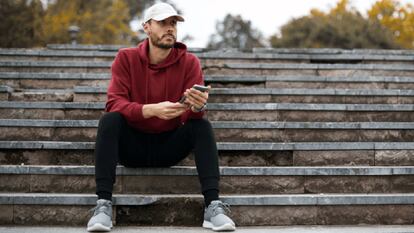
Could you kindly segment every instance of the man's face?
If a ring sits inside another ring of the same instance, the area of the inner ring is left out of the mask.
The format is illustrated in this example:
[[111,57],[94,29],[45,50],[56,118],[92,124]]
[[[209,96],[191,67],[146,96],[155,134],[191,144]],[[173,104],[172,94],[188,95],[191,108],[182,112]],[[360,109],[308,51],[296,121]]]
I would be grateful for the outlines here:
[[159,48],[165,49],[169,49],[173,47],[176,41],[177,33],[177,22],[176,17],[172,16],[161,21],[151,20],[144,25],[144,29],[153,45]]

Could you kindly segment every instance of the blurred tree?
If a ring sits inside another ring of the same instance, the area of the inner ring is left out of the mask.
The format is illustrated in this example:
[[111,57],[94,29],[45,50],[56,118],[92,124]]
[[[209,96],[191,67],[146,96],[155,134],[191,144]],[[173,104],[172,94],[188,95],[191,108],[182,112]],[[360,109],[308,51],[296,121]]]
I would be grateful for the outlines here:
[[0,47],[32,47],[41,45],[41,30],[44,11],[40,0],[0,0],[0,32]]
[[[68,1],[64,0],[0,0],[0,29],[2,32],[0,35],[0,47],[25,47],[44,46],[49,43],[70,43],[70,37],[68,30],[69,26],[74,25],[80,27],[80,31],[78,35],[78,42],[88,44],[135,44],[138,40],[137,33],[133,33],[130,27],[130,23],[133,15],[138,21],[138,17],[142,16],[143,10],[153,4],[157,0],[72,0]],[[48,6],[43,10],[42,2]],[[169,0],[162,1],[167,2],[171,4]]]
[[73,0],[69,1],[63,0],[57,0],[49,4],[44,20],[44,25],[42,33],[44,43],[68,43],[70,40],[68,29],[69,25],[77,25],[80,29],[78,42],[88,44],[128,44],[133,34],[129,26],[130,17],[128,7],[124,0]]
[[240,15],[234,16],[229,14],[225,16],[224,21],[216,23],[216,34],[211,35],[207,47],[209,49],[232,48],[246,49],[250,49],[256,47],[263,47],[263,37],[261,33],[256,29],[252,28],[251,22],[248,20],[244,20]]
[[405,6],[401,6],[399,2],[394,0],[381,0],[376,2],[368,12],[369,18],[374,21],[378,21],[387,28],[392,31],[394,37],[398,44],[405,48],[414,48],[414,5],[408,4]]
[[288,47],[317,48],[325,47],[351,49],[354,48],[380,48],[387,49],[400,47],[394,42],[392,34],[388,29],[384,27],[377,21],[364,18],[358,11],[350,7],[348,0],[340,0],[334,8],[327,13],[316,10],[312,10],[309,16],[305,16],[297,19],[292,20],[282,27],[281,32],[281,36],[275,35],[270,38],[271,47]]
[[129,14],[131,19],[137,16],[140,17],[145,9],[151,5],[156,1],[154,0],[127,0],[127,4],[129,9]]
[[154,0],[127,0],[127,2],[126,2],[128,6],[130,15],[130,18],[136,18],[134,17],[140,18],[142,15],[145,9],[149,7],[156,2],[165,2],[171,5],[180,13],[180,10],[176,7],[174,3],[169,0],[158,1]]

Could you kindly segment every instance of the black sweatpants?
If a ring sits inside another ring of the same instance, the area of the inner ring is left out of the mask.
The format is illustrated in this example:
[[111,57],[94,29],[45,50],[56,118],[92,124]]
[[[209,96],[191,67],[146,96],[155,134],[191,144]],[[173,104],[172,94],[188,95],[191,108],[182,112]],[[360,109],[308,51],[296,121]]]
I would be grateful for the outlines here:
[[158,134],[153,134],[141,132],[130,126],[122,115],[117,112],[111,112],[103,115],[99,122],[95,150],[95,166],[96,192],[99,199],[110,199],[112,196],[113,188],[116,178],[116,167],[119,162],[126,167],[140,168],[138,167],[167,167],[175,165],[186,157],[194,149],[195,161],[198,174],[201,185],[201,191],[204,196],[206,205],[218,198],[219,184],[219,177],[218,154],[213,132],[210,122],[204,119],[193,119],[188,121],[183,125],[172,131],[165,132]]

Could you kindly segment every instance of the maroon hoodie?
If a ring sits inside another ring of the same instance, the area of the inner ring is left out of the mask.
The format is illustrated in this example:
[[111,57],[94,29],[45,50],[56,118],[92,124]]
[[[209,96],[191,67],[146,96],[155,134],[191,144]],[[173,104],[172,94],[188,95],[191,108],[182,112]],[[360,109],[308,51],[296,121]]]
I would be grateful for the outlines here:
[[158,133],[172,130],[178,127],[189,119],[194,118],[202,118],[204,112],[198,113],[193,113],[190,109],[179,117],[169,120],[165,120],[155,117],[144,119],[142,111],[143,105],[157,103],[165,101],[178,102],[185,90],[196,84],[204,85],[202,72],[199,60],[195,55],[188,53],[185,45],[177,42],[166,59],[162,62],[156,65],[150,64],[148,55],[149,47],[149,43],[147,39],[135,48],[126,48],[119,51],[111,67],[112,75],[107,94],[108,98],[105,111],[110,112],[120,112],[126,119],[129,125],[144,132],[153,133]]

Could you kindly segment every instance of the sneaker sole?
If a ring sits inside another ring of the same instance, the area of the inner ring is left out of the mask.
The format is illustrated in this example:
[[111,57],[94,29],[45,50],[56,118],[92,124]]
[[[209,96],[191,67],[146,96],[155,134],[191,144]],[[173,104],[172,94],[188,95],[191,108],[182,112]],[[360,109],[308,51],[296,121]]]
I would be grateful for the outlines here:
[[102,231],[107,232],[111,231],[112,225],[112,223],[110,227],[102,225],[101,223],[97,223],[92,226],[87,228],[87,231],[91,232],[98,231]]
[[219,226],[214,226],[211,222],[207,221],[204,221],[202,226],[205,228],[212,229],[214,231],[235,231],[236,227],[233,225],[229,223]]

